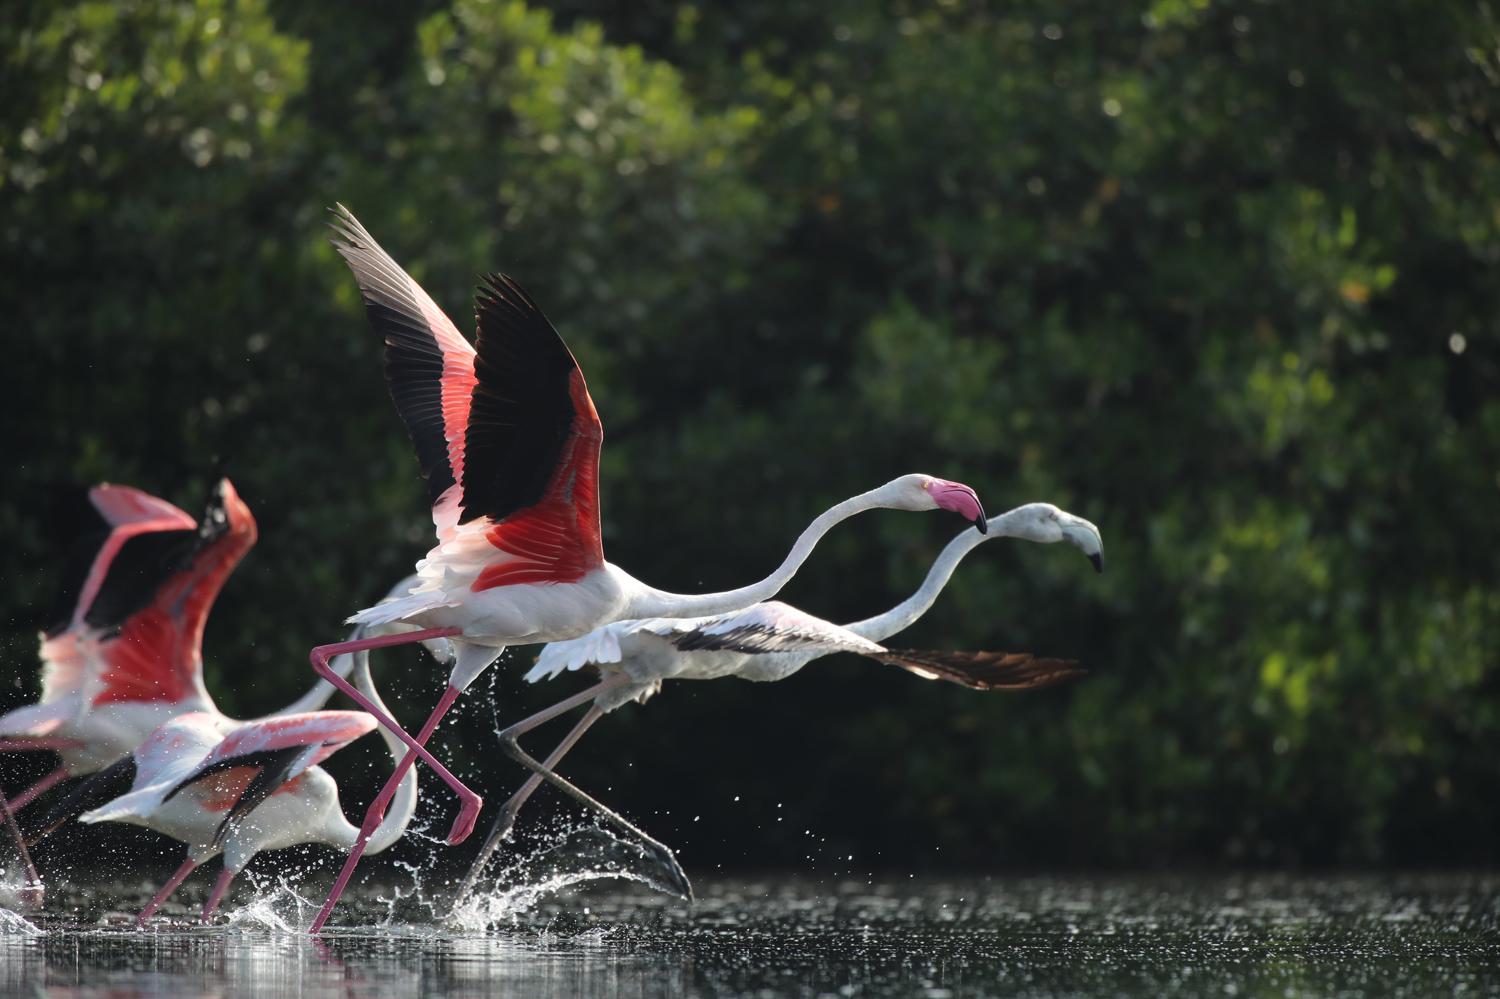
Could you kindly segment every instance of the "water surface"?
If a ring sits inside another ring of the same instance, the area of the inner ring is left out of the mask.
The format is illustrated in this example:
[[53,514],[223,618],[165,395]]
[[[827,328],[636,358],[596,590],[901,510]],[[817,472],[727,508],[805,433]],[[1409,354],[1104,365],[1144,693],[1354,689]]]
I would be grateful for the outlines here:
[[[236,903],[227,922],[202,929],[186,921],[193,895],[187,892],[174,917],[137,932],[126,914],[147,897],[145,885],[107,887],[81,908],[82,918],[57,913],[0,919],[0,990],[7,994],[146,996],[653,996],[674,994],[712,996],[1365,996],[1500,995],[1500,878],[1443,874],[1320,878],[985,877],[930,880],[896,877],[834,882],[788,877],[701,880],[691,906],[619,880],[576,887],[533,885],[492,894],[455,924],[434,919],[427,904],[370,889],[339,914],[346,923],[315,942],[299,931],[314,910],[286,888]],[[53,898],[48,910],[73,910],[73,903]]]

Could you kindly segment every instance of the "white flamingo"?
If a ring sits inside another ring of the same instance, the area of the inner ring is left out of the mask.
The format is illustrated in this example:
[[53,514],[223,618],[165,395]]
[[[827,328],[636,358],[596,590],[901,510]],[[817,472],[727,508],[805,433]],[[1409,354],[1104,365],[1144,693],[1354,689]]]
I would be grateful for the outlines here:
[[[421,581],[407,596],[350,617],[356,623],[402,622],[419,626],[415,632],[318,647],[310,654],[314,670],[358,700],[358,693],[327,668],[330,655],[436,638],[451,638],[455,654],[447,688],[415,738],[382,712],[371,711],[412,750],[367,812],[364,829],[372,831],[399,776],[419,757],[460,796],[461,808],[447,839],[458,843],[471,832],[482,801],[434,758],[424,745],[453,702],[508,646],[572,638],[621,618],[694,616],[733,610],[773,596],[795,572],[822,534],[840,520],[866,509],[950,510],[983,527],[983,509],[970,487],[925,475],[908,475],[835,506],[811,523],[778,570],[757,584],[721,593],[685,596],[651,588],[603,559],[596,477],[603,431],[580,369],[562,339],[529,296],[509,276],[487,276],[476,297],[477,343],[471,346],[425,292],[387,255],[352,215],[335,207],[335,246],[349,264],[361,290],[370,322],[384,338],[388,387],[414,444],[431,494],[438,544],[417,566]],[[356,844],[311,929],[321,929],[356,866],[363,846]],[[669,856],[667,849],[615,815],[615,823]]]
[[[879,643],[913,625],[933,604],[961,560],[982,542],[1009,537],[1045,544],[1067,541],[1083,552],[1099,572],[1103,565],[1102,537],[1093,523],[1046,503],[1031,503],[989,519],[987,534],[965,531],[953,539],[937,557],[920,587],[907,599],[879,616],[840,626],[779,601],[768,601],[734,612],[697,618],[628,620],[613,622],[579,638],[547,644],[524,679],[532,683],[591,665],[616,682],[608,689],[591,688],[514,724],[499,734],[506,751],[535,771],[504,805],[456,897],[462,902],[513,823],[522,805],[546,778],[576,797],[582,794],[554,772],[559,761],[600,717],[631,701],[644,703],[668,680],[736,678],[770,683],[788,678],[816,659],[841,651],[857,654],[906,669],[927,679],[943,679],[979,690],[1031,690],[1080,675],[1075,663],[1014,653],[892,650]],[[520,749],[518,736],[590,700],[594,703],[541,764]]]
[[[143,924],[198,866],[222,852],[224,864],[200,916],[203,922],[211,918],[234,878],[259,852],[318,842],[348,850],[359,832],[345,817],[339,804],[337,782],[318,763],[378,726],[373,716],[363,711],[318,711],[289,714],[252,722],[237,722],[214,710],[182,713],[155,729],[129,756],[84,781],[48,815],[42,834],[74,816],[84,823],[115,821],[142,826],[185,842],[188,856],[137,917]],[[368,850],[379,853],[400,839],[418,802],[416,773],[413,769],[401,781],[391,809],[368,843]],[[371,703],[384,708],[368,671],[367,653],[356,653],[355,683]],[[395,763],[406,749],[395,736],[382,732]]]

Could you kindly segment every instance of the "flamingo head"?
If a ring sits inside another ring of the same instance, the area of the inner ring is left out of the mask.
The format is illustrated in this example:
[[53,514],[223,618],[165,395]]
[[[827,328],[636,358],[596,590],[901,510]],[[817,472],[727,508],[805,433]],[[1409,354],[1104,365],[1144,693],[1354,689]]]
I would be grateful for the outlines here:
[[228,478],[224,478],[219,481],[210,497],[198,527],[198,547],[200,551],[227,541],[227,546],[240,551],[248,550],[257,540],[257,526],[253,516]]
[[894,480],[885,487],[893,493],[892,506],[897,509],[920,510],[942,509],[956,513],[975,525],[981,533],[987,533],[988,525],[982,505],[976,492],[968,485],[923,474],[909,474]]
[[1030,503],[996,517],[989,523],[999,536],[1013,537],[1040,543],[1069,542],[1081,550],[1099,572],[1103,572],[1102,538],[1098,529],[1093,523],[1048,503]]

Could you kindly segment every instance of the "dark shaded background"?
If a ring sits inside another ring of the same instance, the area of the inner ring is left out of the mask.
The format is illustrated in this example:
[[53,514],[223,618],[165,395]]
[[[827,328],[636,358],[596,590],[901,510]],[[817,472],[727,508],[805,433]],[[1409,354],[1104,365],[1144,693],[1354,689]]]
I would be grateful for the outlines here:
[[[603,722],[565,769],[683,850],[689,870],[751,865],[876,866],[1493,863],[1500,840],[1500,717],[1496,697],[1500,459],[1500,22],[1490,5],[1453,2],[795,3],[324,4],[320,3],[12,2],[0,16],[0,286],[5,347],[0,386],[9,480],[0,499],[6,707],[35,693],[35,635],[57,574],[46,486],[106,479],[142,486],[196,512],[217,474],[229,473],[259,518],[263,538],[228,586],[207,632],[208,685],[231,713],[272,710],[310,681],[305,652],[409,569],[431,540],[424,493],[351,278],[326,241],[325,207],[343,200],[465,328],[476,273],[504,267],[539,298],[581,359],[605,424],[604,525],[609,556],[654,585],[684,589],[733,586],[768,572],[800,527],[827,504],[911,469],[974,483],[992,510],[1047,498],[1101,525],[1111,568],[1097,579],[1076,551],[1003,543],[979,550],[904,645],[1020,648],[1080,658],[1093,672],[1083,683],[1024,698],[971,694],[849,659],[825,660],[782,685],[683,684]],[[911,590],[955,523],[882,512],[831,535],[785,595],[838,621],[881,611]],[[533,650],[514,650],[440,734],[440,753],[496,802],[521,774],[498,759],[491,694],[507,720],[575,688],[519,689]],[[388,655],[377,672],[413,724],[436,698],[443,677],[414,658]],[[380,773],[353,754],[345,802],[365,801]],[[425,810],[452,810],[452,799],[429,779]]]

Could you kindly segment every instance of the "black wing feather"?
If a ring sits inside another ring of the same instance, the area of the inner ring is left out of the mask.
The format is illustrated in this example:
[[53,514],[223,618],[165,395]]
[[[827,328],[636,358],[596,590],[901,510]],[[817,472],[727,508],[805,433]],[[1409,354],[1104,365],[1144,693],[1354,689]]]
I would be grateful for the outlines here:
[[498,520],[538,502],[546,492],[575,417],[569,382],[578,365],[562,339],[534,301],[508,275],[496,274],[487,276],[476,295],[477,339],[476,378],[465,445],[462,524],[483,515]]
[[385,342],[384,367],[389,392],[412,441],[433,503],[454,483],[442,411],[442,379],[444,356],[405,273],[393,272],[384,252],[352,215],[340,207],[335,209],[334,244],[350,267],[359,285],[369,322]]
[[982,652],[956,652],[921,650],[889,649],[886,653],[872,657],[930,678],[936,677],[976,690],[1020,691],[1038,689],[1085,675],[1087,671],[1071,660],[1039,658],[1027,653]]
[[790,636],[776,628],[766,624],[745,624],[733,628],[710,633],[698,629],[674,634],[667,639],[678,651],[729,651],[747,654],[755,654],[806,651],[808,647],[806,641],[795,635]]
[[75,787],[49,810],[36,826],[31,827],[25,838],[29,848],[62,825],[86,811],[96,808],[131,790],[137,771],[137,765],[133,756],[127,756],[105,769],[92,774]]
[[228,810],[216,831],[211,844],[215,847],[221,847],[233,824],[250,812],[284,784],[296,763],[310,748],[306,745],[295,745],[276,749],[258,751],[221,759],[194,772],[169,791],[162,801],[171,800],[178,792],[213,775],[246,766],[255,767],[259,770],[240,796]]

